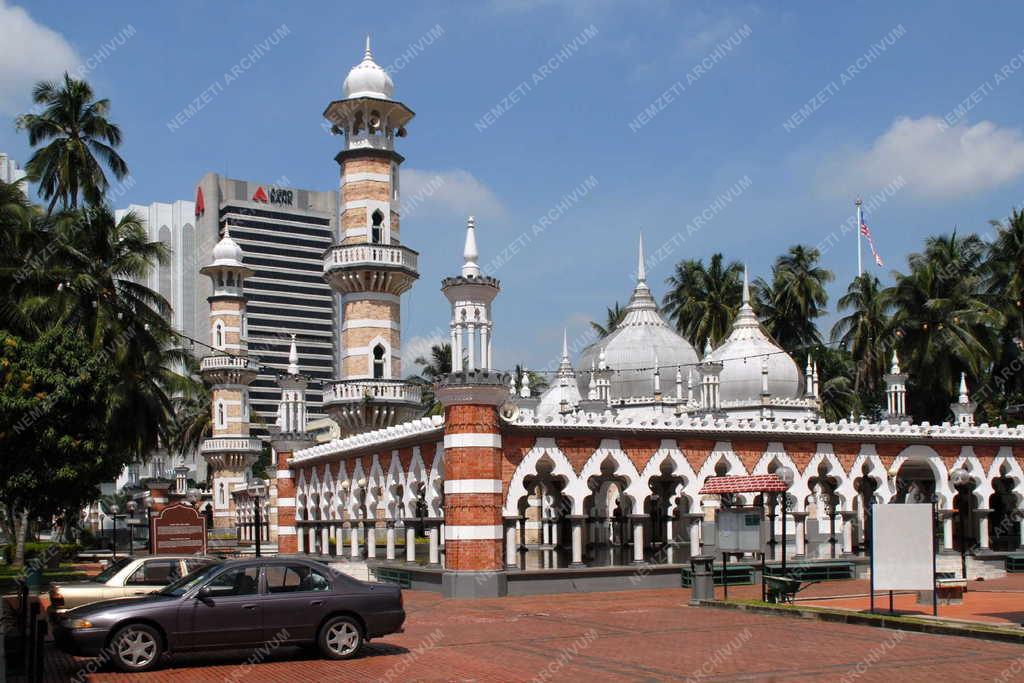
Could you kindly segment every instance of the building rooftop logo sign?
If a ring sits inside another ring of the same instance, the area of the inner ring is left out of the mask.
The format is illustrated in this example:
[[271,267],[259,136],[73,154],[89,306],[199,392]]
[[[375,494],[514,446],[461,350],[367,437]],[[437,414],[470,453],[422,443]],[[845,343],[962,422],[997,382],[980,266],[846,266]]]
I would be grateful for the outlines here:
[[203,192],[201,186],[197,186],[195,202],[195,216],[199,217],[205,214],[205,201]]
[[252,201],[262,202],[265,203],[269,202],[269,198],[262,186],[259,186],[255,193],[252,196]]

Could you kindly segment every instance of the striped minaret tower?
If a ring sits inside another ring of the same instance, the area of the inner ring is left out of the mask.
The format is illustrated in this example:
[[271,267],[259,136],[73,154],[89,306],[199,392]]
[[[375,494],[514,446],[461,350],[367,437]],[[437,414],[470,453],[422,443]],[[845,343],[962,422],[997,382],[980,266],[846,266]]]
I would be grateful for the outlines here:
[[502,515],[502,443],[498,407],[507,400],[509,376],[491,370],[490,304],[500,290],[499,281],[481,273],[478,266],[474,222],[469,220],[463,266],[460,276],[443,279],[442,290],[452,304],[453,372],[438,383],[437,395],[444,407],[445,523],[445,572],[442,591],[449,597],[497,596],[507,592],[502,551],[503,522]]
[[343,99],[332,102],[323,113],[335,133],[344,136],[344,148],[335,158],[341,169],[341,209],[339,242],[324,254],[324,276],[341,297],[341,377],[324,390],[324,405],[346,434],[381,428],[416,417],[420,410],[420,387],[402,380],[400,326],[401,321],[400,298],[418,277],[416,252],[400,243],[399,168],[404,158],[394,150],[396,140],[406,135],[406,126],[414,114],[407,106],[393,99],[394,87],[390,76],[373,61],[368,37],[363,61],[353,68],[343,84]]
[[285,554],[300,552],[302,540],[296,529],[296,487],[289,464],[294,451],[314,445],[315,441],[307,429],[306,397],[305,392],[309,382],[309,377],[301,373],[295,337],[292,335],[287,372],[278,377],[278,384],[282,392],[277,424],[270,428],[270,441],[273,449],[276,466],[275,485],[271,488],[272,516],[276,509],[276,519],[270,520],[277,530],[278,553]]
[[212,437],[205,440],[200,450],[207,462],[213,488],[214,528],[232,528],[235,522],[231,491],[234,486],[245,483],[250,468],[262,450],[261,441],[250,436],[248,386],[258,375],[258,365],[249,357],[245,335],[246,302],[243,290],[244,280],[255,272],[243,263],[243,249],[230,237],[229,228],[225,226],[222,238],[214,248],[212,262],[199,271],[212,279],[213,293],[209,298],[212,354],[201,359],[201,370],[204,380],[211,385]]

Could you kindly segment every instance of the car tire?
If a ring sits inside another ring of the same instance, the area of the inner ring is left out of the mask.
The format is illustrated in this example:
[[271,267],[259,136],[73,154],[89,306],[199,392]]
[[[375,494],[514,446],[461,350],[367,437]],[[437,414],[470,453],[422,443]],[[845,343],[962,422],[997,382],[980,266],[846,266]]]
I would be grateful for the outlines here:
[[157,666],[163,653],[162,636],[155,628],[144,624],[130,624],[118,630],[111,639],[109,646],[112,660],[115,667],[122,672],[131,673],[138,673],[150,670]]
[[356,657],[363,645],[364,639],[362,627],[356,620],[348,616],[338,616],[328,620],[321,628],[318,638],[318,643],[321,654],[328,659],[341,660],[350,659]]

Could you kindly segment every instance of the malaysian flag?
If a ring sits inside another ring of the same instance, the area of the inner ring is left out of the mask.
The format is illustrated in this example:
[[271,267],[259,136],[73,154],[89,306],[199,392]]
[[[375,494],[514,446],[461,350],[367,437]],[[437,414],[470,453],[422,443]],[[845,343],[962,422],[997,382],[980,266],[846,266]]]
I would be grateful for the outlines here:
[[882,260],[875,247],[870,229],[868,227],[865,220],[861,218],[860,232],[867,240],[871,251],[877,266],[881,267],[884,265]]

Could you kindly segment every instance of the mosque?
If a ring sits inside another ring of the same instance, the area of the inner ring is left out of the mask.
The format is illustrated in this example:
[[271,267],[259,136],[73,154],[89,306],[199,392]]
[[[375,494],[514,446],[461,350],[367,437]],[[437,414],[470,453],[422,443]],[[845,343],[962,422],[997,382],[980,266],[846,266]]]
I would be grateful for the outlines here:
[[[720,505],[778,507],[778,496],[701,494],[705,482],[712,476],[778,474],[788,485],[787,537],[772,529],[768,560],[862,557],[871,506],[876,503],[934,500],[940,518],[941,549],[948,554],[965,543],[979,559],[1022,545],[1024,428],[974,424],[974,405],[964,384],[948,424],[914,424],[908,414],[904,375],[895,356],[887,377],[887,413],[881,422],[822,419],[816,363],[790,357],[765,334],[751,306],[745,274],[742,307],[724,343],[698,351],[663,318],[646,278],[642,238],[639,244],[636,281],[622,324],[581,352],[574,367],[565,342],[556,376],[542,395],[532,398],[527,375],[518,387],[510,374],[493,367],[491,348],[500,327],[500,282],[480,271],[476,222],[467,220],[462,267],[440,287],[451,306],[452,372],[434,387],[444,415],[422,417],[420,386],[402,378],[399,297],[418,280],[417,253],[401,239],[399,175],[403,158],[396,149],[415,114],[395,97],[393,80],[373,59],[368,41],[363,59],[344,80],[342,99],[330,103],[323,114],[341,140],[339,235],[323,257],[323,276],[342,300],[340,377],[324,386],[324,407],[341,428],[341,438],[317,445],[308,429],[304,396],[309,383],[293,340],[288,370],[279,377],[281,403],[270,439],[276,464],[268,481],[253,480],[249,471],[263,445],[249,433],[247,387],[258,369],[246,346],[245,255],[225,224],[212,261],[202,269],[215,285],[209,301],[212,353],[200,365],[213,393],[213,434],[200,448],[211,469],[216,527],[236,527],[243,539],[252,539],[257,505],[266,524],[259,534],[278,551],[365,562],[378,572],[401,572],[410,585],[465,596],[678,585],[680,566],[712,545],[703,538]],[[960,510],[969,514],[965,532],[953,521]]]

